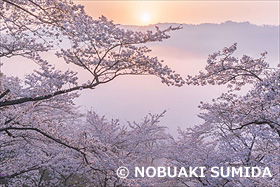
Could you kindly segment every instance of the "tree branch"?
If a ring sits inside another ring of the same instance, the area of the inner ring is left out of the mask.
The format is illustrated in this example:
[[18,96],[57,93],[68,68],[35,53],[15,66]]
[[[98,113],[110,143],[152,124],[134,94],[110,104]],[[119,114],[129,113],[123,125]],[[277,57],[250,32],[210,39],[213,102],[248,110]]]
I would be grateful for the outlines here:
[[89,163],[86,157],[86,154],[78,148],[67,144],[58,139],[55,138],[39,129],[31,127],[5,127],[7,128],[2,128],[1,127],[0,132],[5,131],[5,132],[9,130],[13,130],[26,131],[35,131],[48,138],[56,142],[57,143],[74,150],[82,154],[84,159],[86,163],[86,164],[90,164]]
[[10,92],[10,90],[8,88],[7,90],[3,92],[0,96],[0,100],[2,98]]
[[17,176],[27,172],[37,170],[41,168],[39,167],[31,167],[31,168],[24,170],[18,172],[10,175],[4,176],[0,176],[0,180],[3,179],[13,178]]
[[49,99],[55,96],[67,93],[78,90],[83,89],[92,89],[99,84],[89,84],[91,85],[82,86],[78,86],[68,89],[57,91],[53,93],[46,95],[34,97],[28,97],[12,100],[0,102],[0,108],[6,106],[21,104],[27,102],[35,101],[39,101]]
[[268,125],[274,130],[276,130],[277,133],[280,138],[280,130],[275,128],[275,125],[271,124],[274,122],[268,121],[252,121],[254,122],[249,122],[242,125],[239,126],[241,127],[234,128],[230,128],[230,130],[240,130],[247,126],[254,124],[259,125],[267,124]]

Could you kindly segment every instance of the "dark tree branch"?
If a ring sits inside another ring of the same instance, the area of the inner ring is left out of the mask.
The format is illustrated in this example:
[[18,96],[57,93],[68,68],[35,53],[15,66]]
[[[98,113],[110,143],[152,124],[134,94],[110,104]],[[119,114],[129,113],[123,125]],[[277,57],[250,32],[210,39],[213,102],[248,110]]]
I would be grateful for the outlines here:
[[57,91],[51,94],[41,96],[33,97],[35,98],[29,97],[21,98],[19,99],[11,100],[0,102],[0,107],[15,105],[25,103],[25,102],[38,101],[49,99],[55,96],[67,93],[78,90],[83,89],[92,89],[99,84],[89,84],[91,85],[82,86],[78,86],[68,89]]
[[5,2],[23,11],[29,14],[39,20],[43,22],[44,23],[51,24],[53,23],[42,19],[38,16],[29,11],[22,7],[8,0],[2,0]]
[[270,126],[270,129],[271,127],[274,131],[275,129],[277,133],[280,138],[280,130],[274,127],[276,126],[272,124],[274,123],[270,121],[252,121],[254,122],[250,122],[243,124],[236,128],[230,128],[230,130],[240,130],[247,126],[254,124],[258,125],[262,125],[266,124]]
[[4,176],[0,176],[0,181],[2,179],[6,179],[13,178],[24,173],[25,173],[36,170],[40,169],[40,167],[31,167],[31,168],[24,170],[18,172],[10,175]]
[[5,127],[7,128],[2,128],[1,127],[0,132],[5,131],[5,132],[9,130],[13,130],[26,131],[33,131],[37,132],[46,137],[56,142],[57,143],[74,150],[82,154],[84,159],[86,163],[86,164],[90,164],[89,163],[86,157],[86,154],[78,148],[65,143],[60,140],[55,138],[39,129],[31,127]]
[[0,96],[0,100],[2,98],[10,92],[10,90],[8,88],[7,90],[3,92]]

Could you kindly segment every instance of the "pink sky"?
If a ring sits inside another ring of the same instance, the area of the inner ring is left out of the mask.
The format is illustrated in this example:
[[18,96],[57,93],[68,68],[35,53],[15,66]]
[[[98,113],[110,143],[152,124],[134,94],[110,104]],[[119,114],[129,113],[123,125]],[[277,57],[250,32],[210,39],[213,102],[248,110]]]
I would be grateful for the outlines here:
[[[74,2],[85,5],[85,8],[88,13],[95,18],[97,18],[101,15],[103,15],[114,21],[115,23],[133,25],[144,25],[162,22],[170,22],[194,24],[207,23],[220,23],[229,20],[240,22],[247,21],[259,25],[268,24],[275,25],[279,25],[279,0],[269,1],[192,1],[116,1],[96,1],[88,0],[86,1],[74,0]],[[142,14],[148,14],[150,20],[146,22],[141,21]]]

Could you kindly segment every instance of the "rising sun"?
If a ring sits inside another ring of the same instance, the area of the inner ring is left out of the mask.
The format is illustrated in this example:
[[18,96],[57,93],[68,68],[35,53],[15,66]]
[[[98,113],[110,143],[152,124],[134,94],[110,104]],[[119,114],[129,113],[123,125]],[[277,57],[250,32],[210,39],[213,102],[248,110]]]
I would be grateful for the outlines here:
[[141,18],[142,23],[146,24],[150,23],[151,17],[149,13],[145,12],[146,13],[142,13],[140,18]]

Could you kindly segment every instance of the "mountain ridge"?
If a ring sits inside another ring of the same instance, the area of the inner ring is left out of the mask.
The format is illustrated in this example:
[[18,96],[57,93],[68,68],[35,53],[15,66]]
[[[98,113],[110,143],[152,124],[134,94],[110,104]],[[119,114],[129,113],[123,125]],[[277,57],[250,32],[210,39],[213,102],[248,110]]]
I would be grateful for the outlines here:
[[128,27],[148,27],[162,25],[174,25],[172,24],[179,25],[196,26],[205,25],[222,25],[237,24],[241,24],[246,25],[244,24],[260,27],[280,27],[280,23],[279,25],[275,25],[265,24],[259,25],[252,23],[248,21],[239,22],[228,20],[220,23],[202,23],[196,24],[188,23],[184,23],[168,22],[162,22],[146,25],[133,25],[119,24],[117,25]]

